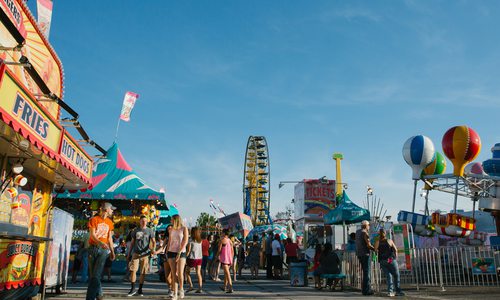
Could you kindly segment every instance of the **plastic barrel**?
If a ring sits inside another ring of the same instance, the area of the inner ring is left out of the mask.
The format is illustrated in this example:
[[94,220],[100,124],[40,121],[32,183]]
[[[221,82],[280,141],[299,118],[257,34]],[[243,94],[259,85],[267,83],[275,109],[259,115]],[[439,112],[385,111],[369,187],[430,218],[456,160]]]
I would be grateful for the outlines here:
[[290,285],[293,286],[307,286],[308,284],[307,271],[307,265],[306,261],[300,261],[296,262],[291,262],[290,265]]

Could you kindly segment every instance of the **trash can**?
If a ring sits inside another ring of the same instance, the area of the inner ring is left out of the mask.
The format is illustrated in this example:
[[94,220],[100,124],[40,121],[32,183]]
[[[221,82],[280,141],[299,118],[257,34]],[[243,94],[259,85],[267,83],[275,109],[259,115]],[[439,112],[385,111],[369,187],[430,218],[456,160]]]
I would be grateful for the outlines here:
[[290,285],[293,286],[307,286],[308,284],[307,269],[307,262],[305,261],[300,261],[296,262],[291,262],[290,265]]

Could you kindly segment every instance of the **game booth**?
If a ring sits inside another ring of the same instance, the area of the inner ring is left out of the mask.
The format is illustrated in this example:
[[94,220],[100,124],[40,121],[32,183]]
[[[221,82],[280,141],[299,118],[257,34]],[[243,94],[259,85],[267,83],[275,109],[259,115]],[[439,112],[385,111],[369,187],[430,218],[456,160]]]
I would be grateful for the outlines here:
[[58,191],[54,205],[68,210],[75,218],[73,244],[78,244],[88,238],[88,230],[87,225],[89,220],[98,210],[101,202],[109,202],[117,208],[114,213],[113,220],[115,226],[114,235],[117,256],[112,265],[112,273],[124,273],[126,267],[125,248],[125,242],[127,233],[139,224],[139,219],[142,214],[148,217],[148,226],[155,229],[160,222],[160,212],[170,210],[166,204],[164,192],[156,190],[146,184],[134,171],[124,158],[117,144],[113,144],[107,151],[106,156],[98,160],[92,179],[92,190],[74,192],[68,191]]

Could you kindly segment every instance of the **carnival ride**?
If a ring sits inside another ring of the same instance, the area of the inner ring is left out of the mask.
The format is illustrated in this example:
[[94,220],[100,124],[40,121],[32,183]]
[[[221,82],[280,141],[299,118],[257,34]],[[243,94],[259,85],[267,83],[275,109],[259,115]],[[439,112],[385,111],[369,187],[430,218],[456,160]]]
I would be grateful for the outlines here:
[[251,220],[254,226],[265,225],[272,223],[270,215],[270,177],[269,154],[267,141],[264,136],[250,136],[248,139],[245,156],[243,186],[243,212],[251,217]]
[[[500,170],[500,144],[492,148],[493,158],[482,163],[471,163],[479,154],[481,147],[481,141],[479,135],[473,130],[466,126],[456,126],[449,129],[444,135],[442,141],[443,152],[452,163],[454,168],[452,174],[444,174],[446,167],[446,162],[442,154],[434,150],[434,146],[429,138],[421,135],[412,137],[406,142],[403,148],[403,157],[413,170],[414,189],[412,211],[399,211],[398,218],[399,223],[408,223],[412,225],[415,234],[422,236],[428,236],[436,233],[449,236],[458,237],[460,242],[471,245],[479,245],[485,242],[486,233],[476,231],[474,212],[476,208],[476,202],[480,200],[480,209],[494,211],[499,209],[498,199],[496,197],[496,186],[500,186],[500,177],[496,170]],[[428,197],[431,190],[441,191],[454,194],[453,211],[447,214],[436,212],[430,215],[428,207]],[[424,214],[415,213],[415,201],[417,184],[419,180],[424,181],[426,199]],[[473,216],[467,216],[457,213],[457,196],[469,197],[473,203]]]

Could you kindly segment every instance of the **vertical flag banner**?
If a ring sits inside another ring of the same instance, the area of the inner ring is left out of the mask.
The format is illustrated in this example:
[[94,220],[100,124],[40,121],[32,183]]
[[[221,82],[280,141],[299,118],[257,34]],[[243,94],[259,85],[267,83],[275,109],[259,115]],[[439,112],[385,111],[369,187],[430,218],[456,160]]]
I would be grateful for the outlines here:
[[41,31],[45,36],[48,40],[50,30],[51,20],[52,14],[53,4],[52,0],[37,0],[37,6],[38,24]]
[[130,120],[130,115],[132,110],[139,95],[135,93],[131,92],[127,92],[124,99],[123,104],[122,110],[120,115],[120,119],[124,121],[129,122]]

